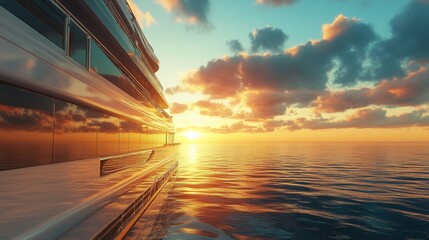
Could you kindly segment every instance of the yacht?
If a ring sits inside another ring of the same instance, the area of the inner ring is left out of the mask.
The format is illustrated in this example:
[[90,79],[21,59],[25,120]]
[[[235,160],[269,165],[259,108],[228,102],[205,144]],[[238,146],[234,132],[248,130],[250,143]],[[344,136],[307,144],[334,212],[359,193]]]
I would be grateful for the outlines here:
[[[159,70],[159,61],[141,29],[126,0],[7,0],[0,3],[0,183],[0,239],[83,239],[87,238],[106,239],[124,235],[124,229],[145,211],[174,174],[177,164],[175,157],[177,147],[175,143],[175,128],[171,117],[166,111],[168,103],[163,93],[163,88],[155,73]],[[123,199],[127,194],[135,197]],[[122,204],[124,209],[116,206]]]

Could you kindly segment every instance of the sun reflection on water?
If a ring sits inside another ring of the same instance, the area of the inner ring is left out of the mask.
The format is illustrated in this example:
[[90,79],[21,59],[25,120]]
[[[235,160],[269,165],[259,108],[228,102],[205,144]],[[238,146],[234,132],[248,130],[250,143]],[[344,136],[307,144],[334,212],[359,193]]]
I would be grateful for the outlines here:
[[[166,239],[187,239],[216,236],[221,239],[279,239],[290,238],[313,239],[324,235],[325,239],[334,238],[339,234],[356,239],[363,237],[376,239],[397,234],[392,226],[401,226],[401,229],[412,229],[416,226],[426,226],[427,222],[424,215],[427,204],[427,146],[423,145],[402,146],[398,145],[369,145],[361,144],[336,146],[324,144],[207,144],[191,143],[181,145],[180,169],[175,186],[171,191],[171,201],[176,203],[172,216],[181,216],[173,220],[173,226],[167,229]],[[422,227],[415,230],[407,230],[407,235],[422,239]],[[332,225],[340,226],[331,234]]]
[[194,144],[190,144],[189,147],[189,158],[188,158],[190,163],[195,163],[197,159],[197,146]]

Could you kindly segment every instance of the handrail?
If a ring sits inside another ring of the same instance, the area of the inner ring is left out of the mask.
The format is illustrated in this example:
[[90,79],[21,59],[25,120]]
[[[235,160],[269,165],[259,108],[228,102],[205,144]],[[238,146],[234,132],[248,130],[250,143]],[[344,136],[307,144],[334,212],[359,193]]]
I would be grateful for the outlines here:
[[109,156],[103,157],[100,158],[100,161],[105,161],[111,159],[125,157],[141,154],[149,151],[153,151],[153,149],[149,149],[145,150],[136,152],[129,153],[118,155]]
[[178,161],[176,161],[168,170],[159,177],[155,177],[153,184],[135,200],[122,212],[108,225],[97,234],[93,239],[122,239],[125,235],[130,229],[135,222],[140,216],[147,209],[163,187],[173,174],[176,170],[178,166]]
[[[146,163],[152,159],[155,153],[155,149],[150,149],[148,150],[140,151],[136,152],[106,157],[100,158],[100,176],[116,172],[123,170],[141,165]],[[133,158],[131,159],[131,157],[140,155],[144,154],[148,154],[149,153],[151,154],[145,159],[137,159]],[[124,158],[128,158],[134,161],[124,161]]]

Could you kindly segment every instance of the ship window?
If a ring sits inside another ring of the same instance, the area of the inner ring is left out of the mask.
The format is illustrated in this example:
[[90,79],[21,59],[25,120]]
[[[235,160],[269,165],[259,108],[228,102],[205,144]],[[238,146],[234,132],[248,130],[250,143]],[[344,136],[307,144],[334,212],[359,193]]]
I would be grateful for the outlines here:
[[10,0],[6,1],[0,1],[0,5],[13,14],[25,23],[41,34],[47,38],[59,47],[64,49],[64,26],[66,17],[64,13],[57,7],[48,0]]
[[101,114],[98,119],[98,125],[97,156],[103,157],[101,156],[117,155],[119,152],[119,136],[120,138],[119,118],[115,117],[105,114]]
[[141,124],[127,119],[121,119],[120,126],[120,153],[125,153],[140,150],[140,145]]
[[130,125],[129,130],[129,151],[132,152],[137,151],[142,149],[141,143],[142,139],[142,133],[141,135],[142,128],[141,124],[136,122],[129,122]]
[[141,134],[140,149],[147,149],[148,147],[148,137],[147,133],[148,127],[146,125],[142,125],[141,130]]
[[92,70],[96,72],[122,90],[138,100],[142,100],[142,96],[132,84],[125,75],[110,59],[103,51],[94,40],[91,40],[90,66]]
[[0,83],[0,170],[12,169],[33,166],[48,164],[52,162],[53,113],[54,100],[48,97],[5,84]]
[[104,114],[102,114],[92,110],[59,100],[55,100],[55,113],[54,136],[54,146],[53,157],[55,163],[81,159],[91,158],[96,156],[96,145],[98,125],[98,118]]
[[162,130],[150,127],[149,126],[147,131],[148,139],[148,148],[152,148],[159,147],[164,145],[164,131],[162,131]]
[[129,125],[127,120],[123,119],[121,119],[120,122],[120,128],[119,153],[128,153],[129,151]]
[[86,61],[87,59],[87,36],[85,32],[81,30],[81,28],[77,26],[77,24],[72,21],[71,23],[70,21],[70,36],[69,49],[69,53],[70,57],[77,61],[80,64],[85,67],[87,67]]

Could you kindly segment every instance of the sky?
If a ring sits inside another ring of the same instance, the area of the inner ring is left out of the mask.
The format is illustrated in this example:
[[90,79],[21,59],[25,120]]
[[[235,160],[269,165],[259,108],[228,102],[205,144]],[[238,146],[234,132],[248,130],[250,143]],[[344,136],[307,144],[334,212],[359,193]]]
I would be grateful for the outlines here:
[[429,141],[429,45],[429,0],[127,0],[161,63],[157,76],[163,85],[173,119],[177,128],[179,141],[196,141],[188,139],[190,131],[194,131],[193,138],[197,137],[200,142],[402,142]]

